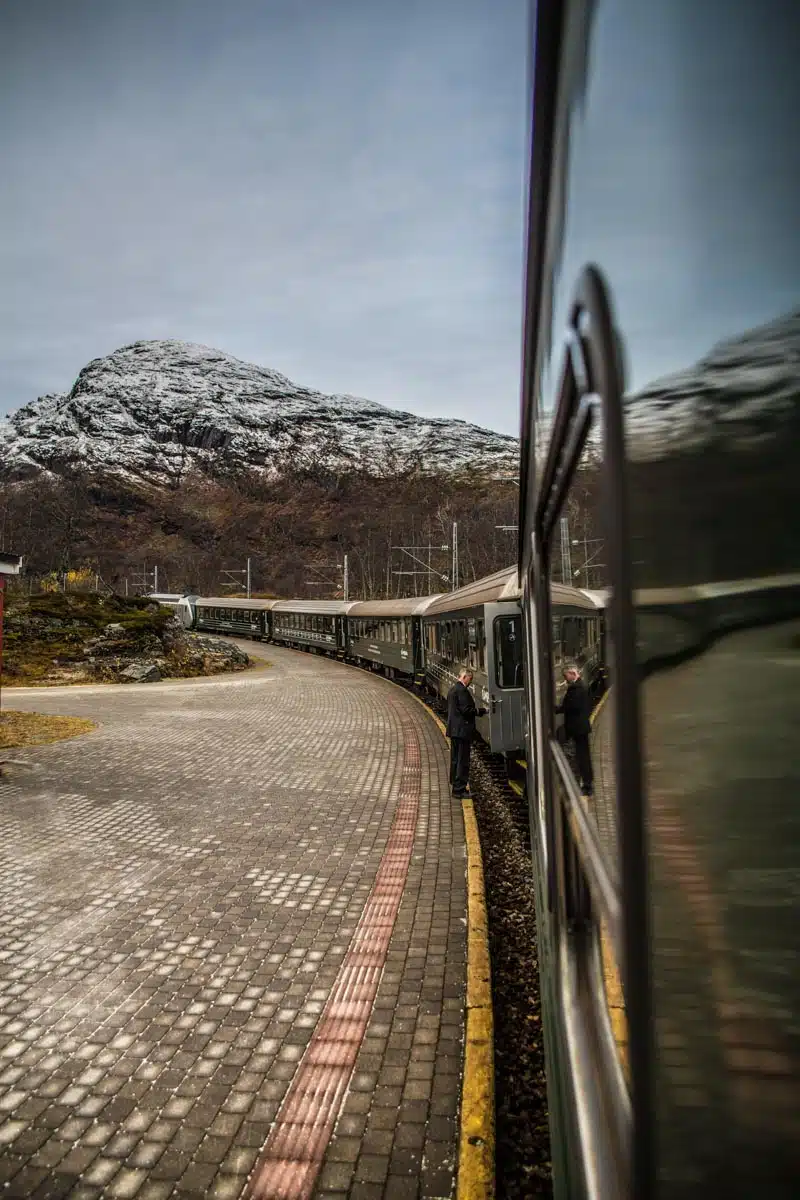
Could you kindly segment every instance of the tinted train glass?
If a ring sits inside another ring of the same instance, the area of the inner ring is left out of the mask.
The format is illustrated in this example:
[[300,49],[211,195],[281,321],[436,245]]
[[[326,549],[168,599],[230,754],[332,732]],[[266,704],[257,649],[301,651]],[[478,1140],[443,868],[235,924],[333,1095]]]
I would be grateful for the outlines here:
[[[551,578],[607,590],[612,614],[623,572],[635,609],[636,680],[619,683],[616,653],[626,633],[611,622],[607,654],[609,688],[592,733],[596,820],[612,872],[617,859],[616,822],[621,801],[618,715],[631,685],[640,706],[650,953],[642,971],[652,1002],[652,1188],[663,1197],[788,1197],[800,1194],[800,979],[797,926],[800,885],[800,764],[796,741],[800,652],[800,471],[800,137],[800,5],[777,0],[731,4],[722,0],[600,0],[549,6],[542,0],[557,76],[549,149],[534,145],[536,204],[546,196],[546,213],[534,231],[531,372],[528,425],[536,440],[535,457],[522,468],[531,512],[549,453],[565,362],[584,332],[570,328],[578,281],[587,264],[597,263],[607,287],[614,329],[600,356],[623,379],[624,458],[610,462],[599,405],[571,486],[560,500],[548,564]],[[535,641],[560,703],[559,659],[579,660],[562,619],[547,648],[540,619]],[[626,493],[627,529],[607,519],[618,488]],[[609,537],[626,542],[609,558]]]

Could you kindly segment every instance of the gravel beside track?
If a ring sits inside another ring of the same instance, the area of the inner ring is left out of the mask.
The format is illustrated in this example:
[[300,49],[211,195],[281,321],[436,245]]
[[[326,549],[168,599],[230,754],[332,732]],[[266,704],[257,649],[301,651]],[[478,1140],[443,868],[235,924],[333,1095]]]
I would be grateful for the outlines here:
[[[480,743],[473,744],[470,785],[481,840],[490,941],[495,1045],[496,1193],[498,1200],[526,1200],[531,1197],[553,1197],[543,1035],[541,1022],[534,883],[527,804],[508,786],[503,759],[491,757]],[[442,717],[446,714],[442,702],[427,698],[429,705]]]
[[495,1031],[496,1146],[497,1195],[500,1200],[552,1195],[550,1150],[543,1038],[541,1024],[533,877],[526,804],[510,790],[492,761],[478,751],[472,756],[471,787],[482,847],[489,925]]

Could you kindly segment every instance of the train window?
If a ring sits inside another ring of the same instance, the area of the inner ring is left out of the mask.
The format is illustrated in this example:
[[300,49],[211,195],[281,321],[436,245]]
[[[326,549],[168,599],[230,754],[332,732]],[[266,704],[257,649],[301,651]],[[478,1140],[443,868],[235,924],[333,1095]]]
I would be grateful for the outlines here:
[[494,636],[497,685],[502,688],[522,688],[522,636],[520,615],[510,615],[503,617],[497,617],[494,622]]
[[485,642],[485,623],[483,617],[477,620],[477,642],[476,665],[478,669],[485,671],[486,667]]
[[563,656],[577,660],[581,658],[584,644],[583,631],[584,622],[582,618],[576,617],[565,617],[562,623],[561,644]]

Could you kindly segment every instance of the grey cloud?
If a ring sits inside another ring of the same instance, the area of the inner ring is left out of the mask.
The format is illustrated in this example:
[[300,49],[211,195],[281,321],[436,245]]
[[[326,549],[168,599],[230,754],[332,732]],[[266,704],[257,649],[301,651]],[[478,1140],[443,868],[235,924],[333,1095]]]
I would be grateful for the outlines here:
[[9,115],[0,127],[0,154],[11,168],[0,188],[3,237],[0,252],[0,404],[10,410],[45,390],[65,389],[85,361],[138,337],[174,337],[206,342],[327,391],[347,391],[424,414],[460,416],[510,432],[517,429],[524,139],[524,0],[496,6],[489,0],[432,0],[402,6],[316,0],[218,5],[210,0],[122,3],[115,0],[11,0],[0,13],[0,106]]

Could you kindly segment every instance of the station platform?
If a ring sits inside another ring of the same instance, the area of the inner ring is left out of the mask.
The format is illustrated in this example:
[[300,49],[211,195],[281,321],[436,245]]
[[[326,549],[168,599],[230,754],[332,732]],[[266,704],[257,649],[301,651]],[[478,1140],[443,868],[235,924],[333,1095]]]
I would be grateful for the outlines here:
[[6,690],[4,707],[91,718],[98,729],[74,740],[8,753],[20,763],[0,785],[0,1182],[7,1197],[212,1197],[351,1197],[355,1200],[430,1200],[455,1194],[463,1058],[467,931],[464,827],[460,803],[449,796],[446,745],[432,718],[415,699],[379,677],[313,655],[248,644],[271,665],[232,676],[141,685]]

